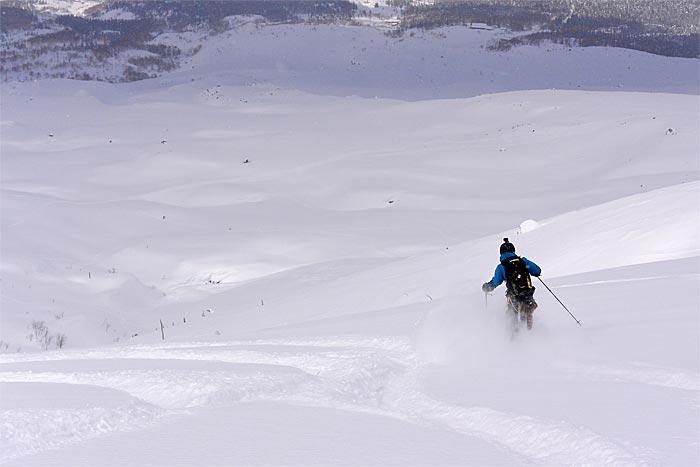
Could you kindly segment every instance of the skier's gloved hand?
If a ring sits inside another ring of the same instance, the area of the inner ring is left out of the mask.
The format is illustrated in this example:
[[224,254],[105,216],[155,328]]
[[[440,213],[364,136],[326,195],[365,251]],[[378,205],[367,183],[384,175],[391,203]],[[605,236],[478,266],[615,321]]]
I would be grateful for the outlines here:
[[482,291],[485,291],[483,292],[488,293],[492,291],[496,288],[491,281],[484,283],[482,286]]

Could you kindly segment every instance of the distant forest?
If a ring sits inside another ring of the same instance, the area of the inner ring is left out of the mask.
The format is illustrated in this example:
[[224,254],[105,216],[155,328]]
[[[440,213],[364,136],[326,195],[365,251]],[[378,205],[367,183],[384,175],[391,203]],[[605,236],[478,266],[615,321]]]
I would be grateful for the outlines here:
[[574,46],[607,46],[633,49],[666,56],[700,58],[700,2],[696,0],[462,0],[458,1],[444,0],[417,3],[404,0],[392,0],[392,4],[404,8],[398,34],[415,28],[430,29],[447,26],[481,23],[514,31],[531,32],[512,39],[503,39],[493,46],[494,50],[504,51],[519,45],[538,45],[546,41]]

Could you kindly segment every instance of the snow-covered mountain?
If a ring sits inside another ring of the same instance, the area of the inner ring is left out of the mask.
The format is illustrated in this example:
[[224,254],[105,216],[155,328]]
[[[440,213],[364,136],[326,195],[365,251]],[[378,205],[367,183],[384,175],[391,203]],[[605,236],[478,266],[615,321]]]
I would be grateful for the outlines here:
[[[4,82],[1,87],[0,374],[0,464],[10,465],[698,465],[700,397],[700,160],[700,122],[697,61],[613,48],[518,47],[505,54],[485,49],[506,31],[453,26],[394,38],[375,28],[333,24],[265,24],[240,16],[235,28],[207,38],[180,68],[158,78],[118,84],[60,79]],[[513,239],[518,252],[542,266],[533,331],[514,331],[501,289],[485,297],[480,285],[492,277],[502,237]],[[580,327],[546,287],[583,323]]]
[[[87,10],[107,2],[104,0],[30,0],[22,2],[12,1],[13,5],[22,6],[30,10],[42,13],[46,13],[54,15],[63,15],[84,16]],[[4,0],[6,4],[11,3],[6,0]]]

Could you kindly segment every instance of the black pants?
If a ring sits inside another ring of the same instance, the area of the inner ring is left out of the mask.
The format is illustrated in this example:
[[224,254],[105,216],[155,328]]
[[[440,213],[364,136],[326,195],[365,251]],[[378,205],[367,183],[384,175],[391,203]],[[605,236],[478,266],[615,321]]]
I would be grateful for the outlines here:
[[522,322],[526,322],[528,329],[531,329],[533,324],[533,314],[538,305],[537,304],[532,296],[518,297],[512,294],[508,293],[506,294],[509,312],[512,312],[516,315],[512,316],[516,319],[519,318]]

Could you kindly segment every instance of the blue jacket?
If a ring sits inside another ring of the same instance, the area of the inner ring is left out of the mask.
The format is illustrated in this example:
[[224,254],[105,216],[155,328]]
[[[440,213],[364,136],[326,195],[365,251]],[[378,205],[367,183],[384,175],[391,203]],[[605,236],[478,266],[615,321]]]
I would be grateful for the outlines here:
[[[506,278],[505,273],[505,269],[503,265],[499,263],[495,271],[494,276],[491,280],[491,283],[496,287],[503,283]],[[524,257],[520,257],[524,262],[529,273],[534,276],[539,276],[541,273],[541,268],[533,262]],[[513,257],[517,256],[516,254],[509,252],[505,252],[500,257],[500,261]]]

